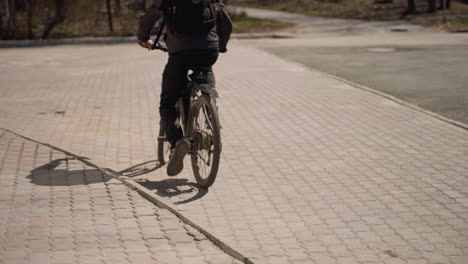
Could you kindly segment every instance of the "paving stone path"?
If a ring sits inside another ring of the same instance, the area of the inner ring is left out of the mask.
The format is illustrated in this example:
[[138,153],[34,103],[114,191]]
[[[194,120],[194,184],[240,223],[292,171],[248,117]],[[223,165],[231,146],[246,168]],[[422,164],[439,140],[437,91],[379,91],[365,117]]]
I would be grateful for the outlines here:
[[25,263],[58,263],[87,263],[91,264],[106,263],[168,263],[241,263],[235,261],[210,242],[204,235],[184,224],[167,210],[159,209],[136,192],[130,190],[119,181],[102,175],[98,170],[86,166],[81,162],[49,148],[23,139],[0,130],[0,264]]
[[[0,82],[0,124],[4,127],[90,158],[96,163],[131,177],[153,192],[173,202],[177,210],[204,224],[257,263],[468,263],[468,135],[467,131],[379,96],[356,88],[254,48],[233,42],[229,53],[222,56],[215,69],[219,89],[223,97],[219,102],[222,123],[223,149],[221,168],[214,186],[207,191],[196,188],[189,164],[179,177],[169,179],[155,161],[157,131],[159,119],[157,112],[160,76],[166,59],[163,54],[140,51],[135,45],[97,46],[70,46],[30,49],[0,50]],[[35,165],[25,166],[27,171],[51,161],[47,159]]]

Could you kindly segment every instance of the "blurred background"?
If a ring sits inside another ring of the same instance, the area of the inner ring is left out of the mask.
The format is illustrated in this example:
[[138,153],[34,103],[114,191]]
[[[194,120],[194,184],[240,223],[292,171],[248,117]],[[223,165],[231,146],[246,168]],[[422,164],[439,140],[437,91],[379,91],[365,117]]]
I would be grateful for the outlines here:
[[[151,4],[151,0],[135,0],[131,1],[115,0],[0,0],[0,31],[1,39],[36,39],[82,37],[125,36],[133,36],[137,28],[137,19],[143,10]],[[468,20],[464,15],[468,15],[468,0],[286,0],[226,0],[225,3],[229,6],[260,7],[269,9],[309,15],[343,18],[368,20],[373,21],[411,19],[414,23],[451,30],[463,30],[467,28]],[[231,10],[231,15],[235,23],[235,33],[267,32],[290,26],[290,23],[266,19],[259,19],[249,18],[244,12],[236,12]],[[432,19],[436,16],[440,17],[444,13],[446,17],[446,22],[439,19]]]

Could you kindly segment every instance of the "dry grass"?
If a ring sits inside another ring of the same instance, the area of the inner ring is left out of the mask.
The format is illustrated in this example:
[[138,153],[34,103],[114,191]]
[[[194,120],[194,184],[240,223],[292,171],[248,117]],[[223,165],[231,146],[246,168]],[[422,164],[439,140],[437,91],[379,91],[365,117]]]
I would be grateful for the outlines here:
[[419,24],[424,26],[433,27],[448,31],[464,31],[468,32],[468,18],[459,18],[455,19],[449,20],[445,23],[441,20],[431,21],[429,21],[418,23]]
[[[368,20],[395,20],[400,19],[407,6],[407,0],[394,0],[393,3],[381,4],[376,4],[374,0],[331,0],[327,1],[309,0],[291,0],[287,1],[283,0],[228,0],[229,4],[234,5],[247,6],[272,9],[309,15]],[[468,15],[468,5],[452,0],[452,8],[446,12],[450,15],[459,15],[463,14]],[[419,13],[415,15],[409,16],[409,18],[417,16],[431,16],[439,14],[424,14],[426,1],[417,1],[417,5]]]
[[292,23],[278,21],[272,20],[261,19],[251,18],[243,14],[235,14],[231,13],[230,15],[233,20],[233,31],[236,33],[264,33],[276,31],[285,28],[289,27],[293,25]]
[[[351,18],[369,20],[398,20],[406,8],[406,0],[395,0],[390,4],[375,4],[375,0],[257,0],[225,0],[228,4],[259,7],[311,15],[331,17]],[[105,5],[105,1],[82,0],[78,1],[68,1],[69,5],[66,10],[66,20],[54,29],[50,38],[77,37],[122,36],[134,36],[137,31],[137,19],[141,11],[137,11],[127,8],[123,0],[120,17],[114,14],[114,30],[113,34],[109,30]],[[277,30],[292,25],[287,23],[268,20],[261,20],[248,18],[242,14],[233,16],[235,32],[242,33],[249,32],[267,32]],[[33,19],[33,31],[35,38],[39,38],[54,12],[53,8],[48,8],[47,1],[36,1]],[[27,35],[25,12],[18,12],[18,27],[16,39],[24,39]],[[447,11],[447,15],[458,15],[463,14],[468,15],[468,5],[452,0],[452,8]],[[444,25],[436,22],[428,22],[424,25],[436,26],[452,30],[465,27],[465,22],[457,20]],[[440,11],[435,14],[427,14],[421,13],[414,16],[419,17],[441,15]]]
[[[68,1],[68,5],[66,9],[64,22],[58,25],[51,33],[50,38],[82,37],[95,36],[124,36],[135,35],[137,28],[137,18],[140,12],[135,11],[128,9],[122,2],[121,16],[114,16],[114,33],[110,33],[108,24],[107,15],[105,7],[105,1],[96,2],[92,0],[81,0],[79,1]],[[46,4],[38,0],[34,9],[33,24],[33,33],[35,38],[39,38],[42,34],[46,26],[52,18],[55,10],[49,6],[52,4]],[[17,22],[18,26],[16,35],[18,39],[26,38],[27,34],[26,21],[26,13],[21,11],[17,13]]]
[[[143,12],[133,10],[129,8],[122,2],[121,14],[117,16],[114,14],[113,18],[114,32],[110,33],[107,15],[105,1],[96,2],[92,0],[71,1],[67,7],[65,21],[57,26],[48,38],[92,37],[119,36],[135,36],[138,29],[138,16]],[[255,19],[246,17],[245,14],[232,14],[234,25],[234,32],[239,33],[268,32],[291,26],[290,23],[268,20]],[[52,17],[54,13],[54,9],[48,8],[46,4],[41,5],[39,1],[34,9],[33,24],[33,33],[35,38],[39,38],[42,34],[48,22]],[[17,13],[18,28],[16,38],[21,39],[27,38],[26,18],[26,13],[21,11]]]

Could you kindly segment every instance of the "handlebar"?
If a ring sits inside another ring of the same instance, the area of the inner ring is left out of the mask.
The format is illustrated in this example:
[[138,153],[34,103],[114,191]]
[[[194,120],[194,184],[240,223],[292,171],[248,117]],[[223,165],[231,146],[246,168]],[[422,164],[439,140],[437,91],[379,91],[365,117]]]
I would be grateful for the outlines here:
[[155,42],[152,46],[152,50],[160,50],[164,52],[167,52],[168,50],[167,46],[161,43],[157,42]]
[[159,30],[156,38],[152,46],[152,50],[154,50],[158,49],[163,51],[164,52],[168,52],[168,49],[166,45],[161,43],[160,44],[160,39],[164,29],[165,25],[165,21],[160,18],[158,19],[158,23],[160,23],[159,28]]

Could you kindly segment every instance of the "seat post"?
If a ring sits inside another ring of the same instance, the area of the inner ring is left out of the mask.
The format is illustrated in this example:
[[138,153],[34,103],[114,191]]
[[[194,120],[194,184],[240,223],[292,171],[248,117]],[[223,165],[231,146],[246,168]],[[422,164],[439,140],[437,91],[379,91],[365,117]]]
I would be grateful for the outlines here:
[[207,83],[207,73],[211,71],[211,67],[195,67],[191,69],[193,72],[194,73],[190,75],[191,79],[199,84],[202,84]]

